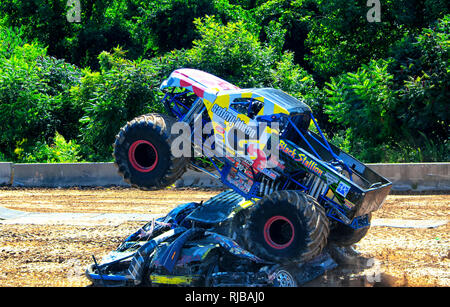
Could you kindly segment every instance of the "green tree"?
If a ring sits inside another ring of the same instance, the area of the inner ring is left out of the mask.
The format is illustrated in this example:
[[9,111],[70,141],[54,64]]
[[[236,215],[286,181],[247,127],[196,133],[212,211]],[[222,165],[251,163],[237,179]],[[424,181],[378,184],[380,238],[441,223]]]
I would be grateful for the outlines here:
[[263,42],[267,42],[270,46],[274,46],[271,40],[271,29],[275,24],[285,32],[282,35],[284,39],[282,47],[282,51],[291,51],[294,55],[294,61],[305,68],[310,69],[309,63],[305,61],[305,55],[309,54],[309,50],[305,44],[305,41],[312,25],[312,18],[319,14],[317,0],[271,0],[269,1],[260,1],[261,3],[258,7],[254,9],[254,15],[257,16],[258,21],[264,31],[261,31],[260,37]]
[[81,158],[79,154],[81,147],[77,142],[72,140],[67,142],[63,136],[56,132],[51,144],[47,144],[47,142],[42,142],[38,141],[34,147],[28,152],[24,152],[20,151],[20,157],[21,162],[34,163],[69,163],[80,162]]
[[450,44],[450,15],[447,15],[429,28],[424,28],[417,36],[407,35],[393,47],[391,53],[394,60],[390,66],[391,73],[395,76],[393,89],[397,97],[397,102],[393,111],[396,117],[401,124],[403,138],[410,144],[416,148],[422,148],[421,155],[423,160],[435,160],[439,156],[448,160],[450,117],[448,110],[448,103],[450,99],[450,70],[449,66]]
[[106,0],[80,0],[81,8],[81,23],[68,22],[67,15],[69,8],[66,0],[30,0],[26,1],[18,0],[1,0],[0,9],[4,14],[2,21],[3,25],[23,28],[24,35],[29,41],[36,39],[48,48],[48,54],[57,58],[66,60],[79,66],[98,68],[97,56],[104,50],[110,50],[115,46],[119,45],[130,51],[129,56],[136,58],[141,55],[142,47],[133,39],[131,31],[132,19],[134,6],[132,6],[133,1],[125,0],[110,1]]
[[256,35],[249,31],[243,21],[231,22],[226,25],[224,25],[213,17],[208,16],[202,19],[196,19],[194,22],[200,35],[199,39],[193,41],[193,47],[188,50],[186,54],[192,67],[207,71],[223,78],[230,82],[243,87],[261,86],[270,84],[270,70],[276,61],[277,56],[272,47],[263,46]]
[[387,58],[391,45],[403,37],[405,33],[417,33],[424,27],[428,27],[432,22],[448,13],[449,9],[447,2],[438,0],[434,1],[420,0],[411,1],[407,0],[395,1],[391,0],[383,1],[381,5],[381,22],[368,22],[367,17],[368,8],[366,0],[360,0],[356,2],[340,1],[317,0],[319,12],[312,20],[312,27],[305,44],[311,49],[307,59],[320,83],[324,82],[331,77],[347,71],[354,71],[363,64],[373,59]]

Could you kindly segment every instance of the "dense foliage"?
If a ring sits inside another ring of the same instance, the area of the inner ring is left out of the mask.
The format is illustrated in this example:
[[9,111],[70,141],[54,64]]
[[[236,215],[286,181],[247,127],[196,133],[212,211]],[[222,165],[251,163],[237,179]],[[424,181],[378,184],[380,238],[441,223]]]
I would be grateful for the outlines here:
[[159,83],[178,67],[192,67],[210,72],[241,87],[276,87],[306,101],[312,108],[322,128],[332,141],[365,162],[449,161],[449,44],[450,18],[448,0],[380,0],[380,22],[369,22],[368,13],[375,1],[305,0],[115,0],[80,0],[79,22],[72,22],[66,17],[72,8],[67,0],[0,0],[0,108],[0,160],[34,162],[110,161],[114,134],[129,120],[138,115],[150,112],[164,112],[160,102]]

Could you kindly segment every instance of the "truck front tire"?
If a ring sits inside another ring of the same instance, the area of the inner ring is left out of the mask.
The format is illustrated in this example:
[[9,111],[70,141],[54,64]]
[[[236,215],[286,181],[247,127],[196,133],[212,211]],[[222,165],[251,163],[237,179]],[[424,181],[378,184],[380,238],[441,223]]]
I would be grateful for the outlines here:
[[113,154],[118,171],[123,177],[125,181],[135,187],[143,189],[160,188],[168,186],[172,184],[181,177],[186,170],[187,163],[189,158],[183,157],[175,158],[171,151],[171,145],[174,138],[171,133],[171,127],[177,121],[170,116],[159,114],[147,114],[138,117],[127,123],[120,131],[116,137]]

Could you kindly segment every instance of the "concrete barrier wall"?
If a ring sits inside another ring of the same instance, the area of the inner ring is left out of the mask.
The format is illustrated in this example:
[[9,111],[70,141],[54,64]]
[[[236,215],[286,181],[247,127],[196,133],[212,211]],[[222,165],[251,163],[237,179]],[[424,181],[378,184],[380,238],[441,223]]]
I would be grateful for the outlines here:
[[[113,163],[62,163],[48,164],[44,163],[28,164],[14,164],[10,163],[11,172],[10,177],[3,185],[7,185],[11,184],[15,187],[67,187],[78,186],[85,187],[98,186],[102,187],[109,186],[120,186],[127,187],[129,186],[117,172],[117,170]],[[223,187],[222,183],[211,176],[204,173],[189,170],[174,184],[178,187]]]
[[60,187],[83,186],[128,186],[117,173],[117,171],[112,163],[53,163],[49,164],[43,163],[38,163],[34,164],[13,164],[13,178],[12,185],[19,187]]
[[[92,163],[24,164],[0,163],[0,185],[11,185],[17,187],[66,187],[79,186],[83,187],[96,186],[129,186],[118,174],[113,163]],[[408,163],[406,164],[366,164],[373,170],[393,182],[393,191],[450,191],[450,163]],[[221,182],[207,174],[188,170],[176,183],[176,187],[223,187]]]
[[12,176],[12,163],[6,162],[0,162],[0,186],[3,185],[9,185],[13,182],[11,182]]
[[396,164],[368,164],[366,165],[393,183],[392,191],[415,191],[419,192],[426,191],[450,191],[450,163],[400,163]]

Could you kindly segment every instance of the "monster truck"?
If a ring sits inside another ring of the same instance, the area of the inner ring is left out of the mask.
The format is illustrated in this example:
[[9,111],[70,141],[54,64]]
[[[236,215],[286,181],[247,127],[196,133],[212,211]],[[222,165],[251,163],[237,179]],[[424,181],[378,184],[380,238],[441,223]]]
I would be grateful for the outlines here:
[[[161,188],[172,184],[183,175],[188,167],[209,173],[230,189],[204,203],[192,206],[184,221],[189,224],[189,233],[198,228],[203,229],[201,240],[206,240],[215,246],[219,243],[210,238],[219,236],[227,238],[255,259],[272,263],[306,263],[318,257],[329,242],[341,246],[350,246],[363,238],[370,226],[371,213],[381,207],[391,188],[390,182],[353,157],[327,141],[320,129],[309,107],[303,102],[280,90],[269,88],[241,89],[213,75],[195,69],[177,69],[159,87],[166,94],[162,100],[168,114],[148,114],[140,116],[127,123],[116,136],[113,155],[120,174],[133,186],[144,189]],[[147,262],[158,268],[153,255]],[[155,248],[151,252],[155,253],[165,248]],[[188,131],[181,139],[180,131]],[[163,246],[173,246],[164,240]],[[188,145],[180,140],[188,140]]]

